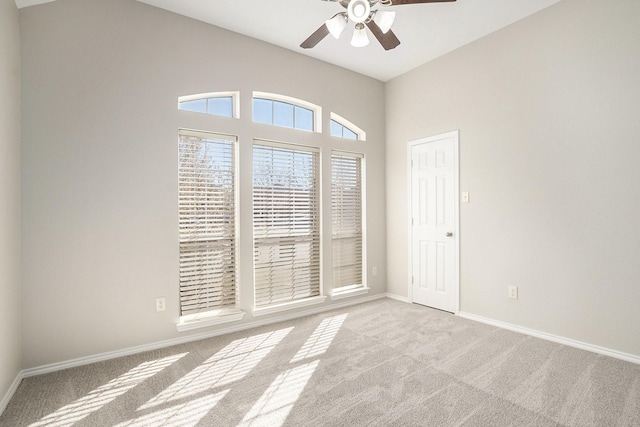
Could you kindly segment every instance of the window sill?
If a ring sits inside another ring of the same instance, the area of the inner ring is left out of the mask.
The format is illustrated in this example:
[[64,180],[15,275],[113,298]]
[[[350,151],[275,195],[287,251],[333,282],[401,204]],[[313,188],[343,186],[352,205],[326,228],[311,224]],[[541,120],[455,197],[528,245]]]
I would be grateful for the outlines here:
[[205,327],[234,322],[242,320],[246,313],[239,310],[229,310],[225,311],[205,313],[201,315],[187,316],[187,320],[183,319],[176,325],[179,332],[187,331]]
[[334,291],[331,295],[331,300],[338,300],[347,298],[361,295],[368,294],[371,289],[368,287],[359,287],[343,290]]
[[297,308],[320,304],[326,300],[327,296],[319,296],[315,297],[307,298],[303,300],[286,303],[262,308],[256,308],[251,312],[254,317],[266,315],[285,311]]

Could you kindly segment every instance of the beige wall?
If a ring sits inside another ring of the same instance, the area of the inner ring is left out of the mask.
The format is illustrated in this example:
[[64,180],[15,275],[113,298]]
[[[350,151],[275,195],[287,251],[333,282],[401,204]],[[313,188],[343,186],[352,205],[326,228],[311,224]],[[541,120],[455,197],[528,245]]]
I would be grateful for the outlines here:
[[[63,0],[20,10],[23,59],[22,193],[23,369],[177,337],[177,286],[176,133],[179,126],[239,134],[242,160],[249,161],[252,136],[320,145],[325,152],[333,148],[364,151],[367,156],[368,241],[369,269],[376,264],[380,275],[369,279],[374,291],[407,296],[407,141],[459,129],[461,140],[461,190],[471,192],[471,204],[461,204],[461,274],[463,311],[637,355],[640,290],[640,228],[637,224],[640,182],[636,164],[640,154],[640,79],[639,28],[633,18],[640,15],[640,4],[634,0],[590,2],[567,0],[385,84],[300,55],[129,0]],[[357,148],[322,136],[254,125],[250,121],[250,94],[252,90],[280,93],[314,102],[324,107],[326,127],[332,110],[367,130],[368,141]],[[189,115],[175,110],[178,95],[218,90],[241,90],[242,118],[234,121]],[[18,130],[13,127],[1,134],[9,136],[9,156],[3,155],[0,182],[14,206],[0,230],[14,233],[0,259],[15,270],[18,222],[17,189]],[[0,344],[16,351],[0,354],[0,388],[16,376],[20,332],[17,322],[0,332]],[[2,276],[1,320],[6,323],[17,317],[18,271]],[[241,291],[251,291],[251,235],[242,233]],[[246,169],[242,177],[241,224],[250,230],[250,178]],[[0,68],[1,89],[18,87],[17,75]],[[10,24],[0,26],[3,35],[17,32],[13,2],[8,0]],[[2,97],[0,108],[16,115],[19,96]],[[154,298],[167,296],[167,313],[154,313]],[[3,46],[2,58],[16,58],[18,41]],[[520,286],[520,300],[507,299],[507,285]]]
[[[408,280],[407,188],[406,141],[460,129],[461,191],[470,191],[471,203],[461,205],[461,311],[640,356],[640,341],[638,337],[640,290],[640,174],[637,167],[640,159],[640,25],[640,4],[637,0],[603,1],[564,0],[556,5],[389,82],[386,86],[387,253],[388,291],[406,297]],[[507,299],[507,286],[520,286],[520,300]]]
[[5,395],[20,370],[20,300],[19,296],[20,250],[20,75],[20,38],[18,12],[14,0],[0,0],[0,221],[0,402]]
[[[333,148],[365,152],[367,157],[368,239],[369,266],[378,265],[379,276],[370,278],[371,294],[385,292],[385,234],[377,231],[385,229],[384,176],[384,85],[380,82],[285,50],[130,0],[62,0],[21,10],[23,69],[23,201],[22,205],[24,368],[28,368],[179,337],[175,324],[178,318],[177,133],[179,126],[239,134],[241,162],[250,161],[252,137],[321,145],[325,155]],[[256,125],[251,122],[251,91],[279,93],[312,102],[323,107],[326,130],[332,110],[367,130],[367,143],[347,143],[322,135]],[[234,120],[195,115],[176,110],[179,95],[239,89],[241,96],[242,119]],[[251,229],[251,170],[244,166],[241,175],[241,292],[251,292],[252,250]],[[167,296],[167,312],[155,313],[155,297]],[[323,186],[330,189],[329,163],[325,161]],[[330,191],[323,192],[324,213],[330,212]],[[324,215],[323,227],[331,227],[330,215]],[[331,274],[326,263],[322,273]]]

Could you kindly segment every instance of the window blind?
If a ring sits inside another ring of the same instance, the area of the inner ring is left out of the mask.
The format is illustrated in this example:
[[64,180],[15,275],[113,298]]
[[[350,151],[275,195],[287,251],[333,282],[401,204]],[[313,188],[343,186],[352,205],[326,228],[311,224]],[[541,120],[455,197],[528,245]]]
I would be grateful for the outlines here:
[[256,308],[294,301],[320,295],[320,238],[319,215],[319,151],[315,149],[261,141],[255,141],[253,149],[253,208],[254,230],[254,288],[255,296],[254,303]]
[[182,316],[221,309],[236,307],[236,253],[235,220],[236,215],[235,152],[236,138],[223,135],[181,130],[179,137],[179,233],[180,257],[179,261],[180,279],[180,304]]
[[333,289],[340,288],[347,286],[362,286],[363,282],[362,240],[363,242],[362,221],[362,155],[334,152],[331,157],[332,161],[332,233],[333,265]]

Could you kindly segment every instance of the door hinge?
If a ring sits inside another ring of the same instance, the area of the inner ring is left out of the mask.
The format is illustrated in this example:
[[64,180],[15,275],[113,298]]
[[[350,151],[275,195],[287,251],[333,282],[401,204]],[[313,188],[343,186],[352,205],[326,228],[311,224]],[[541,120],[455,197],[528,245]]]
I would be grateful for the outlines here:
[[412,284],[414,284],[414,276],[412,276]]
[[412,218],[411,221],[412,227],[414,224],[414,218]]

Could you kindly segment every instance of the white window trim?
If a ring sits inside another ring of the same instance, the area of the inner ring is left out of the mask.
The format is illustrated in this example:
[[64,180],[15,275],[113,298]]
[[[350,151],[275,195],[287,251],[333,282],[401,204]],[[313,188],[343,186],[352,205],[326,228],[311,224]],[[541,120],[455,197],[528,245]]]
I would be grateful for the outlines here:
[[232,97],[232,118],[239,119],[240,117],[240,91],[224,91],[222,92],[214,92],[197,94],[182,96],[178,97],[178,105],[183,102],[198,100],[202,99],[217,98],[221,98]]
[[304,299],[266,307],[258,308],[254,308],[251,313],[254,317],[267,315],[286,311],[298,308],[321,304],[325,302],[328,296],[319,295],[321,296],[317,296]]
[[314,128],[313,132],[318,133],[322,133],[322,107],[312,103],[285,95],[257,91],[253,91],[253,99],[257,98],[283,102],[311,110],[314,115]]
[[182,316],[176,326],[178,331],[181,332],[188,331],[200,328],[239,321],[243,319],[246,313],[244,311],[237,309],[228,309],[224,310],[217,310],[208,312]]
[[[317,146],[313,146],[296,143],[278,141],[260,138],[254,138],[253,140],[254,144],[270,147],[280,148],[287,149],[297,149],[315,153],[321,153],[321,148]],[[319,161],[322,161],[321,157]]]
[[[180,135],[184,135],[197,137],[210,138],[228,141],[237,144],[239,140],[238,136],[230,134],[217,132],[207,131],[185,128],[179,128],[178,130]],[[238,165],[237,158],[235,162],[236,169]]]
[[345,127],[356,134],[358,141],[366,141],[366,132],[351,122],[347,120],[341,116],[331,111],[331,120],[336,122]]
[[335,290],[331,293],[331,300],[339,300],[357,296],[368,294],[371,288],[367,287],[363,287],[362,285],[353,285],[349,286]]

